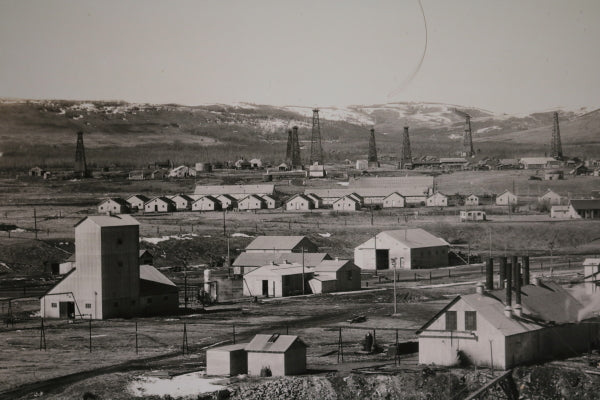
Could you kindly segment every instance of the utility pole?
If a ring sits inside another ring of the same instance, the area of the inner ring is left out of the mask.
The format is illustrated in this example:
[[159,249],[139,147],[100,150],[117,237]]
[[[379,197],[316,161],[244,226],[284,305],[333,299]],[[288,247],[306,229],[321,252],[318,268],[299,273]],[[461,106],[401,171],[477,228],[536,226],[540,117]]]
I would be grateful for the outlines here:
[[305,261],[304,254],[305,250],[303,246],[302,249],[302,289],[302,293],[304,296],[305,292]]
[[375,233],[374,240],[374,262],[375,272],[375,276],[378,276],[377,267],[377,254],[376,239],[376,235]]
[[394,306],[394,315],[397,314],[397,300],[396,281],[397,281],[396,276],[396,268],[398,259],[399,258],[395,257],[390,261],[392,261],[393,269],[393,286]]
[[35,238],[37,241],[38,237],[37,224],[37,218],[36,211],[35,207],[33,211],[34,217],[34,226]]
[[223,235],[226,236],[226,210],[223,210]]

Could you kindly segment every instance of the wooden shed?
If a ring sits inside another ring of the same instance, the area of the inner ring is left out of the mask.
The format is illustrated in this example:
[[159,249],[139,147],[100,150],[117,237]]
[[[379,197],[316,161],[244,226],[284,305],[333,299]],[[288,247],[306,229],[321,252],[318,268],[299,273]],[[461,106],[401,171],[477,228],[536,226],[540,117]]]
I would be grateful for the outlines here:
[[247,353],[245,349],[248,343],[241,343],[213,348],[206,351],[206,371],[207,375],[220,375],[231,376],[235,375],[246,374],[248,370],[247,357]]
[[248,375],[260,376],[263,369],[269,369],[273,376],[297,375],[306,372],[306,350],[308,346],[297,336],[293,335],[284,335],[276,334],[270,335],[260,334],[255,336],[251,342],[245,348],[247,353],[248,369]]

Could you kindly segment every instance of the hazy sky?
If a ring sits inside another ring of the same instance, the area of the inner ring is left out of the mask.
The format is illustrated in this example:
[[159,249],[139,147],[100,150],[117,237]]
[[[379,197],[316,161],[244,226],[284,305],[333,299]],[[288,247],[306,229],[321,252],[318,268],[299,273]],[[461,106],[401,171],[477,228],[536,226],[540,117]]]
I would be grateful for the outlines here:
[[418,0],[306,0],[226,0],[126,1],[0,0],[0,97],[76,99],[116,99],[139,102],[197,104],[215,102],[249,102],[265,104],[317,106],[382,103],[392,101],[429,101],[475,106],[499,112],[520,113],[545,110],[560,106],[571,109],[600,107],[600,1],[504,0],[422,0],[428,28],[428,48],[421,68],[410,81],[425,46],[425,28]]

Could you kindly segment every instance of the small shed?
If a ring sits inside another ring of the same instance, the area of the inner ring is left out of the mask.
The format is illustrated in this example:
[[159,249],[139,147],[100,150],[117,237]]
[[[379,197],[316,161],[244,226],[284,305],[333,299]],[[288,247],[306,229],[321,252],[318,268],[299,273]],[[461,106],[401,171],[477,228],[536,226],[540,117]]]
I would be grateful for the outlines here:
[[30,169],[28,174],[31,176],[42,177],[45,171],[46,170],[44,170],[38,166],[37,166]]
[[176,206],[174,202],[170,199],[166,197],[156,197],[148,202],[144,205],[145,212],[171,212],[176,211]]
[[262,160],[260,159],[255,158],[250,160],[250,164],[252,169],[261,169],[263,166]]
[[140,194],[134,194],[136,195],[132,195],[126,199],[127,203],[129,203],[130,208],[135,211],[142,210],[144,209],[144,205],[150,200],[150,198],[144,195]]
[[223,194],[216,196],[216,198],[221,204],[221,208],[224,210],[233,210],[231,209],[237,208],[237,199],[234,197],[228,194]]
[[460,211],[460,220],[461,222],[472,221],[485,221],[486,219],[486,215],[485,211],[479,210],[470,210],[466,211],[462,210],[464,211]]
[[548,189],[546,193],[542,196],[537,199],[541,203],[546,203],[552,205],[560,205],[561,203],[561,196],[555,192],[550,189]]
[[337,211],[356,211],[360,210],[360,202],[354,198],[349,195],[340,198],[333,203],[333,209]]
[[255,336],[252,340],[245,348],[247,353],[248,375],[260,376],[263,369],[270,369],[272,376],[281,376],[302,374],[306,372],[306,350],[308,346],[297,336],[293,335],[282,335],[278,334],[268,335],[260,334]]
[[192,208],[192,204],[194,201],[190,196],[183,194],[180,194],[170,197],[171,199],[175,204],[177,210],[180,211],[189,210]]
[[448,206],[448,197],[440,192],[437,192],[427,198],[426,205],[429,207],[444,207]]
[[276,203],[275,199],[267,195],[262,195],[261,197],[264,201],[267,209],[272,209],[276,208]]
[[496,198],[496,205],[516,205],[518,201],[518,200],[517,196],[508,190],[506,190]]
[[[314,268],[314,278],[321,280],[333,279],[335,283],[333,291],[343,291],[360,290],[361,286],[361,269],[349,260],[344,260],[336,258],[335,260],[324,260]],[[314,291],[312,293],[320,293]]]
[[192,211],[217,211],[222,209],[221,202],[216,198],[212,196],[209,195],[201,197],[192,204]]
[[259,209],[266,208],[265,201],[260,197],[256,195],[249,195],[238,202],[238,210],[254,210]]
[[357,160],[356,163],[356,167],[355,165],[356,170],[367,170],[368,168],[368,161],[366,160]]
[[401,208],[405,207],[405,197],[400,194],[396,192],[394,192],[383,198],[383,208]]
[[325,166],[317,163],[313,163],[315,164],[309,166],[309,177],[317,177],[321,178],[326,176],[326,172],[324,167]]
[[123,199],[119,198],[110,198],[102,201],[98,206],[98,213],[103,213],[122,214],[129,213],[129,203]]
[[479,206],[480,204],[480,202],[479,197],[473,194],[468,195],[465,200],[465,205],[470,206]]
[[314,204],[311,199],[307,196],[302,194],[297,194],[289,198],[285,203],[285,209],[288,211],[308,211],[314,208]]
[[305,196],[309,198],[313,202],[314,208],[319,209],[317,208],[322,208],[323,204],[323,199],[319,196],[313,193],[305,193]]
[[245,374],[248,372],[247,354],[245,348],[249,343],[241,343],[213,348],[206,351],[206,371],[207,375],[218,375],[231,376]]

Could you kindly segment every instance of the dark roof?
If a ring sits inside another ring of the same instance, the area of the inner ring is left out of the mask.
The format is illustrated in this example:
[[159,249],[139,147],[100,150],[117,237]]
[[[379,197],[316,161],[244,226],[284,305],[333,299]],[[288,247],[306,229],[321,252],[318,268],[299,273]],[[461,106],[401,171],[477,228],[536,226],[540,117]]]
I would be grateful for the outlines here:
[[595,210],[600,209],[600,199],[582,199],[578,200],[571,200],[570,203],[575,209],[576,210],[586,210],[593,209]]
[[113,198],[105,199],[103,202],[111,200],[117,203],[122,206],[129,207],[129,203],[125,200],[121,198],[117,197],[115,197]]
[[304,347],[308,347],[298,336],[292,335],[288,335],[272,334],[274,335],[257,334],[252,340],[244,349],[248,352],[275,353],[284,353],[295,344],[298,344]]
[[126,199],[128,200],[134,197],[138,198],[140,200],[145,203],[146,202],[150,200],[150,198],[142,194],[135,194],[130,196]]

